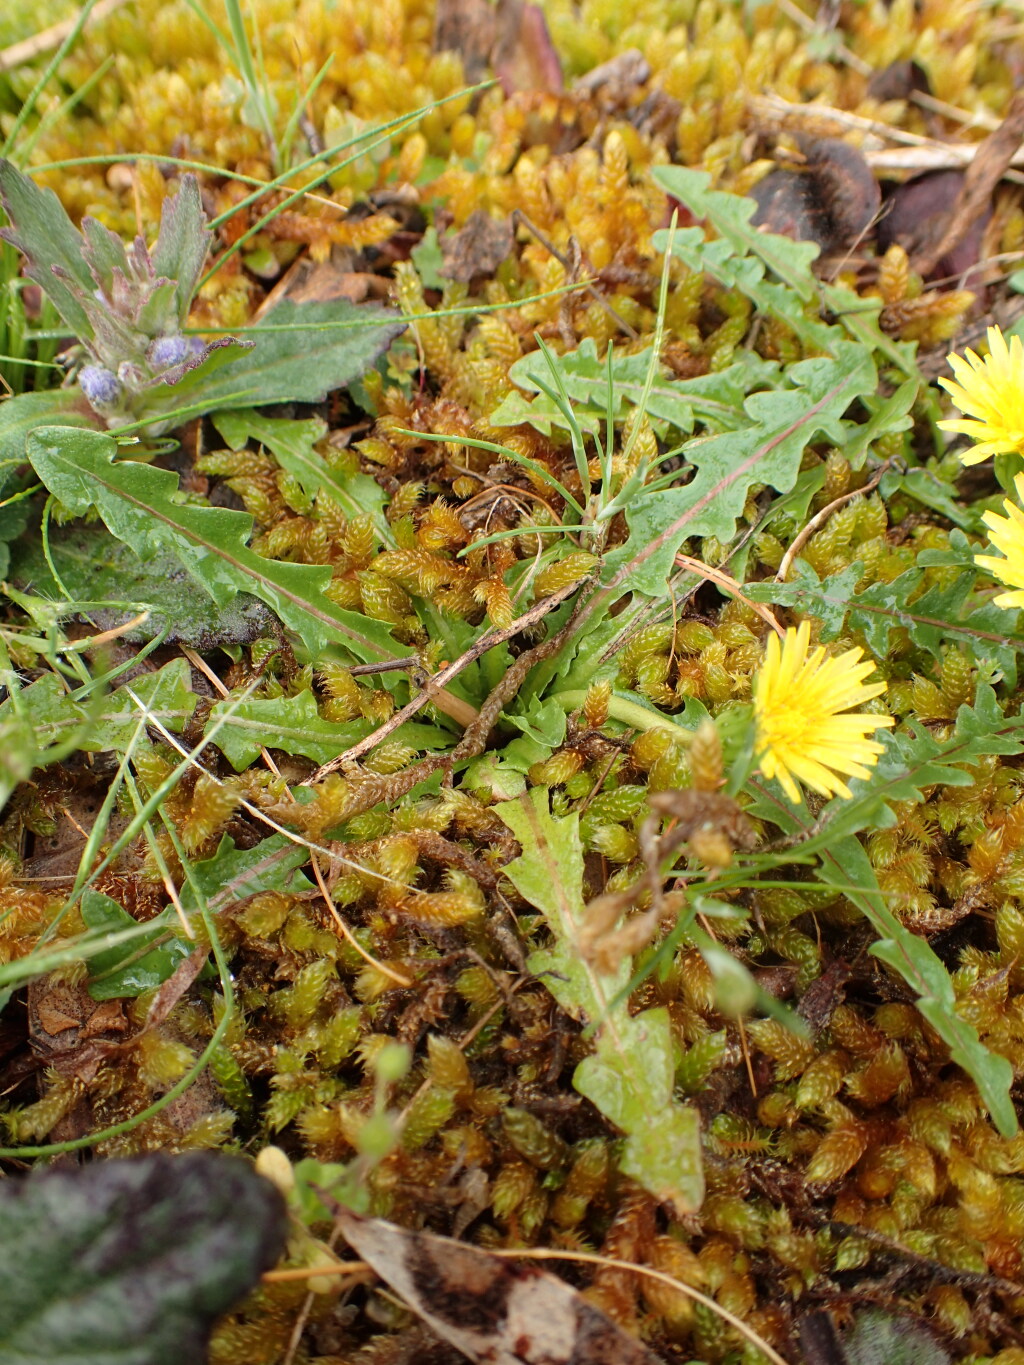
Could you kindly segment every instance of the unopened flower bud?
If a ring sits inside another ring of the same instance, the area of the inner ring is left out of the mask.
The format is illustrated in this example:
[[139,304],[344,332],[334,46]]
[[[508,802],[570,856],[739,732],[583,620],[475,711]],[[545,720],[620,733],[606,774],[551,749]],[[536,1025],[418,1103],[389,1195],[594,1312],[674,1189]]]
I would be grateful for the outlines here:
[[132,361],[126,360],[119,364],[117,370],[117,378],[123,386],[132,392],[138,392],[145,388],[151,381],[149,374],[141,365]]
[[78,376],[79,383],[83,393],[91,405],[99,410],[115,406],[121,397],[121,386],[116,375],[104,367],[90,364],[82,367]]
[[192,339],[181,335],[174,335],[157,338],[148,349],[147,360],[155,370],[160,370],[181,364],[195,353],[191,343]]

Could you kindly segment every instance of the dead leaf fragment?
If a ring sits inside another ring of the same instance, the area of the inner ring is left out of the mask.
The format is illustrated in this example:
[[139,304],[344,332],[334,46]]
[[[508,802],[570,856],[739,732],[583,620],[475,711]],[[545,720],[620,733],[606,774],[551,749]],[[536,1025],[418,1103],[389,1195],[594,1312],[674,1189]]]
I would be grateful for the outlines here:
[[53,996],[48,995],[39,1000],[36,1009],[37,1018],[43,1029],[51,1036],[79,1026],[80,1020],[62,1011],[58,1006],[53,1003]]
[[293,303],[320,303],[343,299],[353,303],[361,303],[370,298],[382,300],[387,296],[387,281],[381,276],[368,272],[339,269],[331,260],[317,264],[303,260],[303,264],[310,267],[303,278],[298,278],[294,286],[285,292]]
[[488,68],[490,53],[495,40],[497,26],[495,8],[486,0],[438,0],[435,18],[433,51],[454,51],[461,55],[466,84],[476,84],[482,80]]
[[955,247],[937,257],[929,244],[937,242],[943,237],[954,210],[964,191],[965,172],[952,169],[928,172],[897,187],[887,196],[876,238],[880,255],[895,243],[902,246],[919,272],[921,262],[935,261],[928,273],[944,278],[960,275],[979,261],[985,229],[991,216],[990,205],[968,226]]
[[564,87],[560,59],[552,41],[543,10],[537,5],[518,0],[498,0],[497,13],[498,33],[492,55],[492,66],[507,96],[519,91],[533,91],[560,92]]
[[111,999],[100,1004],[91,1014],[83,1027],[81,1036],[83,1040],[111,1032],[124,1033],[128,1027],[128,1021],[124,1013],[123,1005],[121,999]]
[[982,141],[965,173],[960,191],[952,207],[942,235],[925,248],[913,261],[914,268],[925,277],[961,243],[972,227],[986,212],[990,212],[993,192],[1019,151],[1024,137],[1024,91],[1014,97],[1003,123]]
[[521,1268],[476,1247],[430,1234],[409,1232],[383,1220],[361,1217],[339,1206],[335,1215],[347,1241],[436,1333],[478,1365],[663,1365],[661,1358],[626,1333],[562,1280],[534,1268]]
[[881,195],[877,180],[862,153],[855,147],[839,139],[798,137],[805,160],[803,168],[774,170],[757,184],[751,193],[758,206],[751,221],[771,231],[818,244],[824,253],[846,250],[860,239],[869,227],[878,211]]
[[512,249],[514,236],[510,218],[494,218],[484,210],[477,209],[459,232],[445,236],[441,243],[443,263],[439,273],[446,278],[467,283],[480,276],[490,276],[505,261]]

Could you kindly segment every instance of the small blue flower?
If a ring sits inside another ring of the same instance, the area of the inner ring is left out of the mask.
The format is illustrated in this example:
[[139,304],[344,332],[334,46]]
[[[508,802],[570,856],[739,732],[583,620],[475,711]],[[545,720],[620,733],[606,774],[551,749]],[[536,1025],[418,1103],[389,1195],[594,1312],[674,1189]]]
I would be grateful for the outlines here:
[[121,386],[115,374],[102,366],[90,364],[82,367],[78,376],[80,387],[90,404],[98,409],[115,406],[121,397]]

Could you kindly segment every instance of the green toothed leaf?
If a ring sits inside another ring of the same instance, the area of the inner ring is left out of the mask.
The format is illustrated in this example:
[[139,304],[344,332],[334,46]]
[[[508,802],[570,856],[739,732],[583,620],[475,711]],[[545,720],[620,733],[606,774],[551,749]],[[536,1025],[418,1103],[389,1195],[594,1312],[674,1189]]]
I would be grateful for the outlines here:
[[168,471],[132,461],[115,461],[117,442],[102,433],[50,427],[33,432],[28,441],[29,460],[47,488],[71,511],[80,516],[95,508],[113,535],[128,544],[143,560],[161,550],[173,553],[196,582],[219,606],[228,604],[242,591],[254,594],[272,608],[284,625],[295,631],[312,655],[320,655],[329,643],[342,643],[361,659],[372,662],[404,653],[382,624],[334,606],[322,592],[332,577],[328,567],[298,565],[262,558],[247,546],[253,523],[249,514],[227,509],[177,503],[177,477]]

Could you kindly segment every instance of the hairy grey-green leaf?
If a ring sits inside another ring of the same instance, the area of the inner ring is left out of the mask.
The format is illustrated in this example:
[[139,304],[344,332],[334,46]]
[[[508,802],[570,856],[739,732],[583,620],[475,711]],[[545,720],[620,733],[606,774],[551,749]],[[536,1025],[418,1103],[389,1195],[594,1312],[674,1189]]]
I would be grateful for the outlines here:
[[165,199],[162,206],[159,234],[152,253],[153,266],[156,274],[174,281],[176,285],[176,302],[179,325],[184,326],[187,320],[192,298],[200,277],[213,235],[206,225],[197,178],[190,173],[183,176],[178,193]]
[[855,1314],[852,1325],[842,1334],[841,1343],[847,1365],[949,1365],[953,1357],[936,1339],[924,1324],[909,1317],[893,1315],[876,1308],[870,1308]]
[[[345,299],[328,303],[299,305],[285,300],[262,322],[245,333],[246,339],[257,343],[253,349],[205,383],[202,394],[208,412],[220,407],[288,401],[314,403],[362,376],[405,329],[407,323],[391,310],[352,304]],[[238,393],[248,394],[241,403]]]
[[92,331],[87,314],[69,280],[90,296],[96,285],[82,255],[83,240],[53,190],[40,188],[8,160],[0,159],[0,198],[11,225],[0,229],[0,236],[17,248],[26,258],[26,274],[43,288],[62,318],[79,340],[91,339]]
[[31,432],[42,426],[57,425],[97,429],[100,421],[81,391],[76,388],[21,393],[0,403],[0,493],[7,495],[16,480],[16,466],[26,460],[26,441]]

